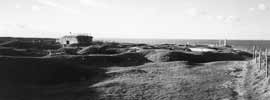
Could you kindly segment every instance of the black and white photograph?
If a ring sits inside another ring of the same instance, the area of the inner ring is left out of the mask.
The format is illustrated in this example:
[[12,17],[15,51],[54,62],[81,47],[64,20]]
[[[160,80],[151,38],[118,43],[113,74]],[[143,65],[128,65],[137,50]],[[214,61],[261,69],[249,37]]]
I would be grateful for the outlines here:
[[270,0],[0,0],[0,100],[270,100],[270,76],[268,58],[270,54]]

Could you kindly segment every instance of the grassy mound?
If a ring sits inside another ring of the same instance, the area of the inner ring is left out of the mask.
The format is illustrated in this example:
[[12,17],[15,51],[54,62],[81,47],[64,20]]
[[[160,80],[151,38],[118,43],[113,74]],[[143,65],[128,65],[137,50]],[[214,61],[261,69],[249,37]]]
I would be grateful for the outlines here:
[[121,48],[111,47],[107,45],[92,45],[94,46],[90,46],[83,48],[84,49],[78,51],[77,53],[81,55],[96,54],[117,54],[121,53],[125,51],[125,48]]
[[38,57],[47,55],[47,52],[43,50],[37,50],[23,49],[18,49],[7,47],[0,47],[0,55],[11,56],[25,56]]
[[18,84],[36,84],[45,85],[67,83],[73,82],[77,82],[83,79],[90,79],[90,77],[98,76],[99,74],[103,72],[102,70],[97,68],[91,67],[86,67],[82,65],[59,59],[55,58],[32,58],[4,57],[0,57],[0,65],[1,63],[0,71],[1,83]]
[[77,63],[73,63],[65,59],[51,58],[29,58],[23,57],[25,58],[11,57],[0,57],[0,99],[3,100],[86,100],[86,98],[94,98],[98,93],[93,89],[88,87],[90,85],[105,79],[107,76],[104,69],[84,65]]
[[57,49],[61,47],[59,44],[54,44],[47,42],[36,42],[26,41],[28,42],[22,41],[7,41],[7,43],[1,43],[4,44],[0,46],[6,47],[10,47],[24,49]]
[[[97,83],[104,80],[108,78],[112,74],[106,74],[106,70],[102,67],[121,66],[132,66],[144,64],[147,60],[142,55],[133,53],[125,53],[127,54],[109,55],[96,55],[84,56],[76,55],[74,56],[70,55],[49,57],[49,56],[41,58],[27,57],[0,57],[0,100],[19,100],[17,99],[27,100],[85,100],[97,98],[99,92],[93,88],[89,88],[90,85]],[[124,73],[144,73],[139,70],[132,70],[131,71],[127,71]]]
[[134,66],[143,64],[149,61],[141,55],[137,53],[125,53],[127,54],[111,55],[102,55],[80,56],[61,56],[41,58],[19,57],[0,57],[0,77],[2,83],[23,84],[59,84],[64,83],[77,82],[82,80],[92,80],[92,77],[101,76],[99,75],[106,73],[100,67],[119,66]]
[[72,47],[64,47],[66,48],[62,48],[55,50],[58,52],[62,52],[66,54],[67,55],[77,55],[77,51],[78,51],[82,48]]
[[179,51],[161,50],[149,50],[151,51],[146,51],[142,52],[148,59],[154,62],[160,62],[177,61],[182,61],[199,62],[203,62],[220,61],[238,60],[244,60],[249,58],[253,56],[252,55],[248,53],[242,52],[238,51],[240,52],[188,52],[177,50]]
[[141,65],[145,63],[150,62],[149,60],[144,57],[144,56],[139,53],[123,53],[123,54],[105,55],[99,55],[101,54],[96,55],[80,56],[73,57],[69,59],[72,62],[80,62],[82,64],[94,66],[104,67],[117,66],[124,66],[122,67],[128,66],[132,66]]

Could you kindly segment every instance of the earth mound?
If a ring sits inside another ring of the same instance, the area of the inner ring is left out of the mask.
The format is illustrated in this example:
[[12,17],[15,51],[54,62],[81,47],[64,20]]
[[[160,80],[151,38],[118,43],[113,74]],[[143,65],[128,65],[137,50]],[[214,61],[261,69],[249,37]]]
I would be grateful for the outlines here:
[[253,56],[252,55],[248,53],[240,51],[234,52],[190,52],[179,50],[148,50],[142,52],[142,54],[144,54],[146,58],[147,58],[151,61],[156,62],[160,62],[177,61],[182,61],[199,62],[205,62],[218,61],[222,61],[239,60],[244,60],[248,59]]
[[125,49],[127,48],[121,48],[113,47],[106,45],[94,45],[86,47],[81,50],[80,50],[76,53],[82,55],[95,54],[119,54],[127,50]]
[[46,85],[59,84],[64,83],[77,82],[82,80],[88,80],[92,77],[98,76],[104,72],[102,69],[86,66],[88,67],[79,64],[59,59],[53,58],[28,58],[22,57],[24,58],[14,57],[0,57],[0,65],[1,63],[0,72],[0,76],[2,80],[1,83],[18,84],[29,84]]
[[10,47],[0,47],[0,55],[9,56],[22,56],[39,57],[44,56],[48,54],[46,51],[42,50],[26,49],[18,49]]
[[56,44],[48,42],[32,42],[26,41],[28,42],[20,41],[12,40],[10,41],[5,42],[7,43],[2,43],[2,45],[0,46],[6,47],[10,47],[24,49],[31,49],[29,48],[36,49],[44,49],[42,50],[47,49],[56,49],[60,48],[60,45],[58,44]]
[[101,67],[120,66],[123,67],[129,66],[132,66],[141,65],[145,63],[150,62],[150,61],[141,54],[139,53],[124,53],[120,54],[107,55],[97,54],[88,55],[76,56],[69,59],[72,62],[80,62],[82,64]]

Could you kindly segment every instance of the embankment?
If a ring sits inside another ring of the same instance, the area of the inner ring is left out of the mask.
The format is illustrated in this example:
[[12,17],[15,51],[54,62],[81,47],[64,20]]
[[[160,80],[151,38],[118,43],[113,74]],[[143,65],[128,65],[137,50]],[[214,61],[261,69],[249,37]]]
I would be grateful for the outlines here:
[[70,56],[72,55],[66,56],[44,57],[3,57],[5,56],[0,57],[0,76],[3,81],[10,83],[14,83],[18,84],[22,83],[33,84],[52,84],[63,83],[68,82],[79,81],[83,78],[99,75],[98,73],[105,73],[102,71],[102,67],[119,66],[123,67],[128,66],[134,66],[141,65],[145,63],[150,62],[140,54],[134,53],[124,53],[126,54],[112,55],[100,55],[78,56]]
[[[96,96],[96,91],[87,87],[90,85],[98,82],[104,80],[107,76],[104,69],[97,67],[85,65],[75,62],[68,60],[73,57],[66,57],[63,59],[53,57],[47,58],[41,58],[19,57],[0,57],[0,99],[3,100],[84,100],[90,96],[93,98]],[[85,99],[79,99],[83,97]]]
[[201,63],[205,62],[220,61],[225,61],[246,60],[253,56],[252,55],[248,53],[240,51],[236,52],[188,52],[184,51],[162,50],[148,50],[142,52],[142,54],[144,54],[146,58],[150,60],[151,61],[156,62],[160,62],[177,61],[185,61]]

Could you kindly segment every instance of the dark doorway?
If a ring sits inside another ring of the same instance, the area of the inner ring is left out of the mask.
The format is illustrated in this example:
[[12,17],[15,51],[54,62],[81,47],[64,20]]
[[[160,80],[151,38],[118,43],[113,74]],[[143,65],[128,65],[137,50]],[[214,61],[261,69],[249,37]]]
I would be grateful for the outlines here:
[[66,41],[66,44],[70,44],[70,41]]

